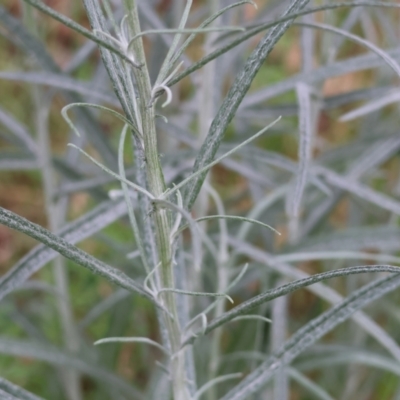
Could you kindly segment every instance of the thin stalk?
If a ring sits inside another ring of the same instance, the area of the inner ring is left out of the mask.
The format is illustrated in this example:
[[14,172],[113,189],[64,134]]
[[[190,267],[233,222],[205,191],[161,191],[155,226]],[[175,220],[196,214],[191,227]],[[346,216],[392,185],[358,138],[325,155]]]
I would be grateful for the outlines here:
[[[199,89],[199,106],[198,118],[199,124],[198,141],[201,146],[207,136],[214,116],[215,105],[216,83],[216,60],[213,60],[203,68]],[[209,194],[213,192],[205,189],[210,186],[211,178],[211,169],[204,181],[204,185],[200,191],[194,208],[194,212],[197,218],[206,217],[209,207]],[[221,330],[217,330],[214,335],[211,341],[208,378],[210,381],[216,377],[218,370],[220,351]],[[215,291],[220,292],[224,291],[227,285],[227,279],[225,270],[226,266],[226,260],[222,260],[219,255],[217,269],[217,279],[218,285]],[[214,49],[215,34],[209,34],[205,39],[203,47],[203,54],[210,54]],[[209,14],[213,15],[220,9],[220,0],[208,0]],[[217,391],[215,386],[211,386],[206,397],[210,400],[216,400],[217,396]],[[224,311],[225,301],[218,301],[216,308],[216,316],[221,315]],[[199,225],[203,232],[207,233],[207,221],[202,221]],[[212,27],[218,27],[219,23],[219,18],[210,25]],[[200,282],[200,279],[193,279],[193,282]],[[219,210],[218,214],[222,213]]]
[[[228,286],[229,282],[229,257],[227,240],[227,226],[225,220],[221,220],[220,225],[221,237],[219,245],[217,272],[217,292],[224,292]],[[209,380],[211,381],[217,378],[219,364],[221,357],[221,348],[222,330],[216,330],[211,341],[211,346],[209,366]],[[222,215],[226,213],[225,212],[222,201],[216,192],[213,189],[209,188],[208,189],[216,204],[218,213]],[[215,318],[217,318],[225,312],[225,301],[221,301],[216,304],[215,313]],[[215,400],[218,398],[215,386],[211,386],[209,392],[208,400]]]
[[[214,60],[205,66],[201,74],[198,97],[199,99],[198,124],[199,127],[197,140],[200,146],[203,143],[207,135],[213,118],[214,106],[215,101],[214,96],[215,73],[216,61]],[[209,192],[203,187],[200,191],[198,198],[194,206],[194,215],[198,218],[206,217],[209,207]],[[205,41],[203,47],[203,53],[208,54],[213,48],[213,43],[215,38],[215,34],[211,34],[205,37]],[[208,0],[210,16],[219,8],[219,0]],[[199,223],[199,228],[206,234],[208,224],[206,220]],[[192,281],[192,285],[198,284],[201,280],[199,276],[201,271],[193,271],[197,275]],[[211,182],[211,170],[205,179],[205,187]],[[203,260],[203,248],[201,248],[200,260]],[[217,21],[213,22],[212,26],[217,26]],[[198,288],[193,285],[192,290],[198,290]],[[214,391],[211,389],[210,393]]]
[[[199,126],[198,141],[200,145],[203,143],[207,135],[214,115],[215,103],[214,95],[215,91],[214,87],[216,80],[216,62],[215,60],[207,64],[203,69],[199,89],[199,103],[200,105],[198,115]],[[208,193],[204,189],[199,192],[199,197],[196,202],[194,212],[196,217],[200,218],[206,215],[208,210],[209,204]],[[216,35],[211,34],[206,37],[202,53],[207,54],[213,50],[213,43]],[[219,8],[219,0],[209,0],[210,15],[213,15]],[[203,221],[200,225],[204,232],[206,232],[207,226],[207,222]],[[206,178],[206,182],[210,183],[210,179],[211,171]],[[215,27],[218,26],[218,21],[214,21],[211,26]]]
[[[144,52],[142,37],[132,43],[132,47],[136,59],[142,67],[134,70],[135,80],[139,96],[138,107],[141,119],[140,128],[144,142],[145,165],[149,190],[156,198],[161,196],[165,189],[165,182],[158,155],[154,104],[151,104],[152,90]],[[190,398],[186,380],[185,357],[184,351],[180,351],[181,343],[181,333],[175,296],[174,292],[166,292],[162,297],[164,306],[168,312],[164,316],[169,338],[171,354],[173,355],[170,360],[170,370],[174,400],[186,400]],[[175,288],[173,269],[173,255],[170,240],[171,229],[169,212],[164,208],[154,203],[151,215],[154,223],[158,255],[161,266],[156,271],[162,288]],[[129,14],[128,22],[132,37],[141,33],[136,0],[125,2]]]
[[[64,222],[68,199],[64,197],[55,202],[55,194],[56,183],[54,177],[54,172],[51,159],[51,153],[48,126],[48,116],[50,104],[50,98],[44,99],[40,92],[35,88],[32,89],[36,108],[35,112],[40,168],[42,173],[43,185],[43,189],[45,196],[45,202],[46,214],[50,230],[54,232],[59,230]],[[68,351],[72,353],[77,353],[79,349],[79,337],[76,329],[69,296],[69,283],[64,259],[58,256],[53,263],[53,274],[55,283],[55,287],[58,294],[56,302],[62,331],[64,344]],[[74,370],[66,368],[62,368],[62,378],[66,393],[69,400],[79,400],[83,399],[80,387],[80,375]]]
[[[272,323],[270,343],[271,345],[271,352],[274,352],[278,350],[286,340],[287,320],[287,296],[282,296],[275,299],[272,304]],[[273,400],[289,400],[289,384],[287,372],[285,367],[279,367],[274,379]],[[285,282],[283,279],[277,286],[282,286]]]
[[[37,134],[38,150],[38,160],[42,174],[43,188],[45,199],[45,207],[48,223],[50,230],[54,232],[60,229],[65,219],[65,215],[69,199],[65,197],[55,201],[55,184],[49,135],[48,124],[49,111],[51,102],[50,96],[43,96],[36,86],[32,86],[31,93],[35,108],[35,129]],[[56,302],[62,331],[64,344],[67,350],[73,353],[77,353],[79,345],[79,337],[76,329],[70,302],[68,276],[65,267],[65,260],[61,257],[57,257],[53,263],[53,273],[55,285],[55,289],[58,294]],[[83,400],[80,384],[80,374],[75,370],[67,368],[60,368],[61,377],[68,400]],[[24,22],[27,27],[34,35],[38,34],[37,24],[33,13],[33,9],[22,2],[24,17]]]

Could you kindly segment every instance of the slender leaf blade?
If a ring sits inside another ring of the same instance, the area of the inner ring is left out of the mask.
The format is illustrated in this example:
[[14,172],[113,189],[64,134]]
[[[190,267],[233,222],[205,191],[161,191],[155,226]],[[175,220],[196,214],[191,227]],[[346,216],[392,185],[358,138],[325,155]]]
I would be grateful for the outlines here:
[[35,395],[16,385],[1,377],[0,378],[0,390],[1,390],[10,395],[15,396],[16,399],[23,400],[44,400],[44,399]]
[[[41,242],[67,258],[84,267],[96,274],[102,276],[111,282],[130,291],[134,291],[140,294],[154,302],[154,299],[139,285],[121,271],[104,263],[69,243],[64,239],[37,225],[5,209],[0,207],[0,223],[20,232],[24,233]],[[15,278],[13,276],[15,272],[12,270],[3,277],[1,282],[9,290],[14,286]],[[20,268],[19,272],[25,279],[16,278],[23,282],[30,273],[31,272]]]
[[367,285],[356,291],[342,302],[308,323],[304,327],[300,329],[282,346],[281,350],[271,356],[251,373],[239,384],[222,397],[221,400],[239,400],[248,398],[249,395],[255,393],[265,385],[274,375],[277,370],[282,366],[289,365],[295,358],[327,333],[346,320],[355,312],[359,310],[375,300],[396,289],[400,286],[400,274],[395,274],[397,275],[381,278]]
[[73,368],[87,374],[95,379],[108,384],[122,392],[131,399],[145,399],[140,391],[119,377],[108,371],[81,358],[63,351],[53,346],[44,344],[39,342],[13,339],[4,337],[0,337],[0,353],[22,357],[27,357],[47,362],[54,365]]
[[381,272],[400,273],[400,267],[380,265],[375,265],[371,266],[350,267],[318,274],[283,285],[275,289],[272,289],[253,298],[233,308],[208,324],[204,334],[207,334],[236,317],[246,314],[255,308],[264,303],[293,292],[300,289],[328,279],[356,274],[376,272]]
[[[276,44],[290,26],[293,21],[289,20],[273,27],[262,39],[247,60],[243,68],[237,76],[234,82],[211,125],[209,132],[201,148],[193,169],[194,173],[212,162],[223,138],[226,128],[232,120],[239,106],[248,90],[255,76],[261,67],[265,60]],[[185,195],[185,202],[189,209],[192,207],[201,187],[207,173],[205,172],[191,181],[186,190]],[[309,0],[294,0],[282,16],[284,16],[302,9],[306,6]]]

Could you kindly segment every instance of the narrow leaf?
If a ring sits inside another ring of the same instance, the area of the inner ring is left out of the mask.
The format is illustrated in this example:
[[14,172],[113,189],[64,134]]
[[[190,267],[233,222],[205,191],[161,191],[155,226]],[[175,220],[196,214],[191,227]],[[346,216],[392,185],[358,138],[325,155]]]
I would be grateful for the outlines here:
[[340,119],[341,122],[345,122],[350,121],[363,116],[377,111],[390,104],[395,103],[400,101],[400,94],[398,90],[390,92],[384,96],[381,96],[377,99],[371,101],[358,108],[355,109],[341,116]]
[[97,345],[109,343],[143,343],[148,344],[155,347],[159,349],[165,354],[170,357],[170,354],[168,350],[157,342],[145,337],[107,337],[109,338],[100,339],[92,344]]
[[39,0],[22,0],[34,7],[70,28],[78,32],[87,38],[106,48],[108,50],[116,54],[126,61],[131,63],[131,60],[123,53],[119,49],[98,37],[90,31],[69,18],[61,14],[49,7]]
[[[24,233],[50,247],[65,257],[86,268],[96,274],[104,277],[111,282],[130,291],[134,291],[140,294],[154,302],[154,300],[141,286],[136,283],[123,272],[106,264],[74,246],[65,240],[38,225],[31,222],[5,209],[0,207],[0,223],[20,232]],[[13,269],[3,277],[0,286],[4,284],[9,287],[13,286]]]
[[373,367],[388,371],[400,377],[400,364],[391,358],[365,350],[360,351],[353,348],[346,348],[341,351],[337,349],[334,351],[328,351],[326,355],[321,353],[316,357],[309,353],[306,361],[303,360],[297,363],[296,362],[296,367],[303,371],[308,371],[328,367],[332,367],[333,365],[350,364],[359,364]]
[[275,289],[270,290],[255,297],[235,307],[209,323],[204,333],[207,334],[218,327],[239,316],[246,314],[256,307],[264,303],[272,300],[278,297],[286,295],[300,289],[325,280],[337,277],[363,273],[380,272],[400,273],[400,267],[387,266],[383,265],[376,265],[372,266],[350,267],[336,270],[314,275],[310,277],[286,284]]
[[[96,233],[126,214],[127,211],[124,202],[121,200],[107,201],[101,204],[81,217],[65,226],[57,235],[70,243],[75,244]],[[32,275],[53,259],[57,257],[58,253],[54,250],[44,245],[39,245],[32,250],[10,269],[7,274],[0,279],[0,299],[22,284]]]
[[[382,58],[375,54],[368,54],[359,56],[352,57],[342,61],[339,61],[314,69],[312,74],[306,73],[300,73],[275,84],[273,84],[249,94],[243,102],[242,109],[247,109],[279,95],[294,89],[298,82],[308,82],[309,84],[321,82],[331,78],[353,72],[358,72],[369,69],[380,67],[385,64]],[[399,48],[386,50],[386,52],[389,56],[398,62],[400,59],[400,49]]]
[[350,33],[343,30],[326,24],[303,22],[299,23],[295,23],[296,25],[314,28],[320,29],[341,35],[345,37],[350,40],[362,45],[378,55],[397,75],[400,78],[400,67],[396,61],[385,51],[374,45],[373,43],[358,36]]
[[[278,262],[274,256],[256,247],[236,239],[229,238],[231,244],[235,246],[236,255],[244,255],[249,258],[264,264],[277,273],[292,279],[298,280],[308,278],[308,274],[286,263]],[[379,325],[364,313],[360,312],[355,314],[352,318],[359,326],[369,334],[387,350],[390,352],[395,359],[400,360],[400,348],[396,341]],[[339,304],[344,298],[336,291],[330,287],[321,283],[317,283],[306,288],[319,297],[334,305]]]
[[[5,28],[10,32],[10,36],[16,44],[28,54],[32,56],[42,68],[46,71],[57,74],[62,74],[62,71],[52,58],[42,43],[33,35],[28,31],[20,21],[12,16],[4,7],[0,6],[0,21]],[[107,162],[111,166],[115,165],[115,157],[105,137],[103,136],[101,128],[88,111],[82,109],[77,111],[77,115],[79,118],[79,122],[85,129],[93,144],[102,156]],[[78,95],[74,93],[64,92],[64,96],[68,102],[77,103],[81,101]]]
[[227,157],[231,155],[254,140],[259,137],[278,122],[282,119],[279,116],[277,119],[268,125],[246,140],[245,140],[221,156],[215,159],[207,165],[205,165],[195,171],[193,171],[191,175],[177,184],[172,189],[168,189],[162,196],[170,196],[170,195],[178,190],[182,187],[198,179],[199,176],[205,176],[211,167],[212,167]]
[[[296,246],[289,249],[292,251],[304,252],[325,251],[344,251],[357,250],[369,248],[374,248],[383,251],[396,251],[400,242],[400,228],[393,226],[384,225],[382,226],[372,226],[367,229],[361,227],[344,229],[337,232],[321,234],[316,236],[310,236]],[[281,255],[285,258],[285,253]]]
[[31,154],[21,153],[17,153],[5,151],[6,152],[0,152],[0,170],[32,170],[40,168],[38,162]]
[[88,362],[80,357],[75,356],[62,351],[55,347],[38,342],[30,341],[9,339],[4,337],[0,337],[0,353],[4,354],[13,355],[19,357],[26,357],[44,361],[56,366],[69,367],[75,369],[84,373],[103,383],[110,385],[119,391],[123,392],[129,399],[136,400],[144,400],[142,393],[137,389],[125,381],[121,378],[106,370]]
[[272,21],[263,23],[250,28],[248,32],[245,33],[230,43],[208,54],[182,72],[170,81],[168,82],[169,86],[172,86],[184,78],[208,63],[231,50],[247,40],[263,31],[271,28],[277,25],[294,19],[298,17],[315,13],[321,11],[345,7],[358,7],[363,6],[378,7],[399,8],[400,6],[392,2],[364,1],[353,1],[351,2],[342,2],[334,4],[324,4],[326,5],[306,9],[299,12],[294,12]]
[[333,400],[335,399],[328,394],[322,387],[318,385],[305,375],[300,372],[296,369],[292,368],[288,368],[288,373],[290,377],[300,385],[311,393],[317,398],[321,400]]
[[0,390],[3,390],[4,392],[9,394],[20,400],[45,400],[41,398],[12,383],[3,378],[0,377]]
[[298,228],[302,200],[307,181],[309,168],[312,156],[313,122],[313,113],[311,97],[312,96],[311,89],[307,84],[301,82],[296,85],[296,90],[299,107],[299,135],[298,156],[299,164],[293,186],[293,190],[289,190],[287,195],[286,210],[289,220],[289,230],[290,236],[289,240],[292,242],[297,242],[299,233]]
[[65,75],[46,72],[26,72],[4,71],[0,71],[0,79],[17,81],[49,86],[66,90],[92,97],[92,98],[112,105],[118,107],[119,103],[115,97],[109,95],[107,92],[99,90],[89,83],[72,78]]
[[375,300],[398,288],[400,284],[400,274],[379,279],[367,285],[356,291],[342,302],[313,320],[300,329],[282,346],[281,350],[270,357],[250,374],[238,385],[228,392],[221,400],[240,400],[248,398],[250,394],[255,393],[265,385],[273,376],[280,367],[288,365],[301,353],[338,325],[346,320],[355,312],[359,310]]
[[0,123],[12,132],[26,147],[32,154],[36,154],[37,150],[37,146],[26,126],[25,126],[20,122],[10,115],[10,113],[5,111],[4,109],[0,108]]
[[[234,82],[211,125],[209,132],[204,142],[197,158],[193,170],[193,174],[212,162],[222,140],[226,129],[233,118],[239,106],[250,87],[251,83],[267,57],[278,41],[294,21],[289,20],[274,27],[265,35],[247,60],[243,68],[237,76]],[[185,198],[185,202],[189,209],[193,206],[206,175],[206,171],[191,181],[186,189]],[[299,11],[306,6],[309,0],[294,0],[282,16]]]
[[379,207],[387,210],[397,215],[400,215],[400,202],[382,193],[376,191],[360,183],[354,179],[344,177],[330,170],[320,167],[317,168],[321,173],[328,183],[343,190],[345,190]]

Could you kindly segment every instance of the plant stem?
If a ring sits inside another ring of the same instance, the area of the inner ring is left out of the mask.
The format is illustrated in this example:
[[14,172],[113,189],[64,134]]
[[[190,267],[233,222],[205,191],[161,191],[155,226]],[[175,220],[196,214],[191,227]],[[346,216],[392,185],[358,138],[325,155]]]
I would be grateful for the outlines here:
[[[216,93],[216,59],[207,64],[204,68],[202,74],[202,83],[199,89],[200,104],[199,115],[199,139],[201,145],[206,138],[213,119],[216,101],[215,95]],[[222,330],[217,330],[211,339],[208,378],[210,381],[217,376],[221,351],[220,345]],[[195,204],[195,213],[197,217],[202,217],[206,215],[209,207],[209,193],[203,187]],[[218,285],[216,289],[217,292],[223,292],[227,285],[226,268],[227,260],[219,258],[219,262],[217,266],[217,279]],[[206,37],[204,45],[204,54],[210,54],[214,49],[214,44],[215,34],[210,33]],[[220,0],[208,0],[209,14],[212,15],[217,12],[220,7]],[[225,301],[219,301],[216,307],[215,318],[222,314],[225,308]],[[212,386],[208,392],[207,398],[210,400],[216,400],[217,396],[216,386]],[[211,180],[211,170],[203,182],[207,185]],[[205,233],[207,229],[207,223],[205,220],[201,225]],[[214,27],[219,25],[219,18],[210,25]]]
[[[54,201],[56,184],[54,179],[49,136],[47,120],[50,104],[50,97],[44,98],[37,88],[33,88],[33,95],[36,107],[36,128],[38,140],[38,157],[42,173],[43,183],[43,190],[45,194],[45,205],[47,218],[50,230],[54,232],[60,229],[64,220],[67,207],[67,198],[63,197],[58,202]],[[56,305],[58,310],[62,332],[66,349],[72,353],[77,353],[79,349],[79,338],[76,329],[70,302],[68,277],[63,257],[57,257],[53,263],[53,272],[56,289],[58,294]],[[69,400],[79,400],[83,399],[80,387],[80,376],[76,371],[66,368],[62,368],[61,371],[62,378],[66,393]]]
[[[37,136],[38,151],[37,156],[42,174],[43,186],[46,214],[50,230],[54,232],[58,230],[62,225],[64,221],[68,200],[65,196],[58,201],[55,200],[55,187],[54,172],[51,157],[51,152],[48,127],[48,120],[51,97],[49,95],[43,96],[36,86],[33,86],[31,92],[35,107],[35,128]],[[78,351],[79,343],[79,338],[75,326],[70,300],[68,288],[69,288],[68,277],[65,267],[65,263],[63,257],[57,257],[53,263],[53,273],[56,289],[58,294],[56,303],[59,315],[64,344],[67,350],[74,354]],[[80,385],[80,375],[74,370],[67,368],[60,368],[62,382],[65,388],[66,395],[69,400],[82,400],[82,395]],[[35,35],[38,35],[38,28],[33,13],[33,9],[22,2],[25,26]]]
[[[160,197],[165,190],[164,175],[159,160],[155,122],[155,106],[151,102],[151,84],[146,62],[142,39],[141,37],[132,44],[136,62],[142,67],[134,69],[135,79],[139,96],[139,108],[141,123],[140,129],[144,142],[144,152],[147,178],[150,192],[156,197]],[[169,313],[164,315],[171,351],[170,370],[174,400],[186,400],[190,398],[186,380],[184,351],[179,351],[181,346],[181,331],[179,323],[175,294],[167,291],[162,297],[165,307]],[[154,222],[158,255],[161,266],[158,270],[161,288],[175,288],[173,268],[173,255],[170,240],[171,229],[169,211],[153,203],[154,208],[151,213]],[[132,37],[140,33],[140,26],[136,1],[126,1],[128,12],[128,20]]]

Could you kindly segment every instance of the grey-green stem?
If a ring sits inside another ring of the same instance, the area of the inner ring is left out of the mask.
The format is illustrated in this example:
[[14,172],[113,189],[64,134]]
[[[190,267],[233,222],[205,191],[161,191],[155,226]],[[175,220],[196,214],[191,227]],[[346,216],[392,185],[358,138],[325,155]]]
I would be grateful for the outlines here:
[[[33,88],[33,96],[36,104],[36,126],[38,141],[39,157],[43,183],[43,189],[45,196],[45,205],[47,218],[49,227],[52,232],[59,230],[64,220],[67,208],[67,199],[64,197],[57,201],[55,200],[55,191],[54,172],[51,159],[51,153],[48,126],[48,114],[50,106],[49,99],[44,99],[39,91]],[[59,295],[57,299],[57,307],[65,346],[70,352],[75,353],[79,351],[79,338],[76,328],[71,307],[69,292],[69,281],[64,259],[58,256],[53,263],[53,273],[56,290]],[[62,378],[68,399],[73,400],[81,400],[82,396],[80,388],[79,375],[76,371],[66,368],[61,368]]]
[[[150,192],[158,199],[165,190],[165,183],[162,169],[159,160],[155,122],[155,110],[151,100],[151,84],[146,62],[142,39],[138,38],[132,44],[135,60],[143,67],[133,70],[139,96],[138,103],[141,120],[141,131],[144,142],[145,168]],[[164,315],[172,357],[170,361],[170,371],[172,382],[173,400],[189,400],[189,394],[186,379],[184,351],[180,351],[181,343],[181,334],[175,297],[173,292],[165,292],[162,297],[164,306],[169,313]],[[151,214],[155,226],[158,255],[161,266],[157,271],[161,288],[174,288],[173,257],[170,239],[171,229],[168,210],[155,204]],[[129,14],[128,23],[132,37],[141,33],[136,1],[126,1],[126,6]]]
[[[55,199],[55,191],[54,172],[51,157],[50,139],[48,125],[48,121],[50,106],[50,98],[42,94],[35,85],[31,91],[36,113],[35,114],[35,127],[38,145],[38,150],[37,157],[39,161],[45,198],[45,209],[49,227],[52,232],[59,230],[64,221],[67,208],[68,200],[64,197],[57,201]],[[57,292],[59,294],[57,298],[57,306],[63,337],[64,344],[67,350],[74,354],[78,351],[79,343],[79,338],[73,316],[69,294],[69,286],[68,275],[66,270],[65,261],[62,257],[57,257],[53,263],[53,275]],[[65,388],[67,398],[70,400],[82,400],[82,395],[80,385],[80,374],[72,369],[64,367],[60,369],[61,378]],[[32,8],[23,3],[24,22],[26,26],[33,34],[37,35],[38,31]]]

